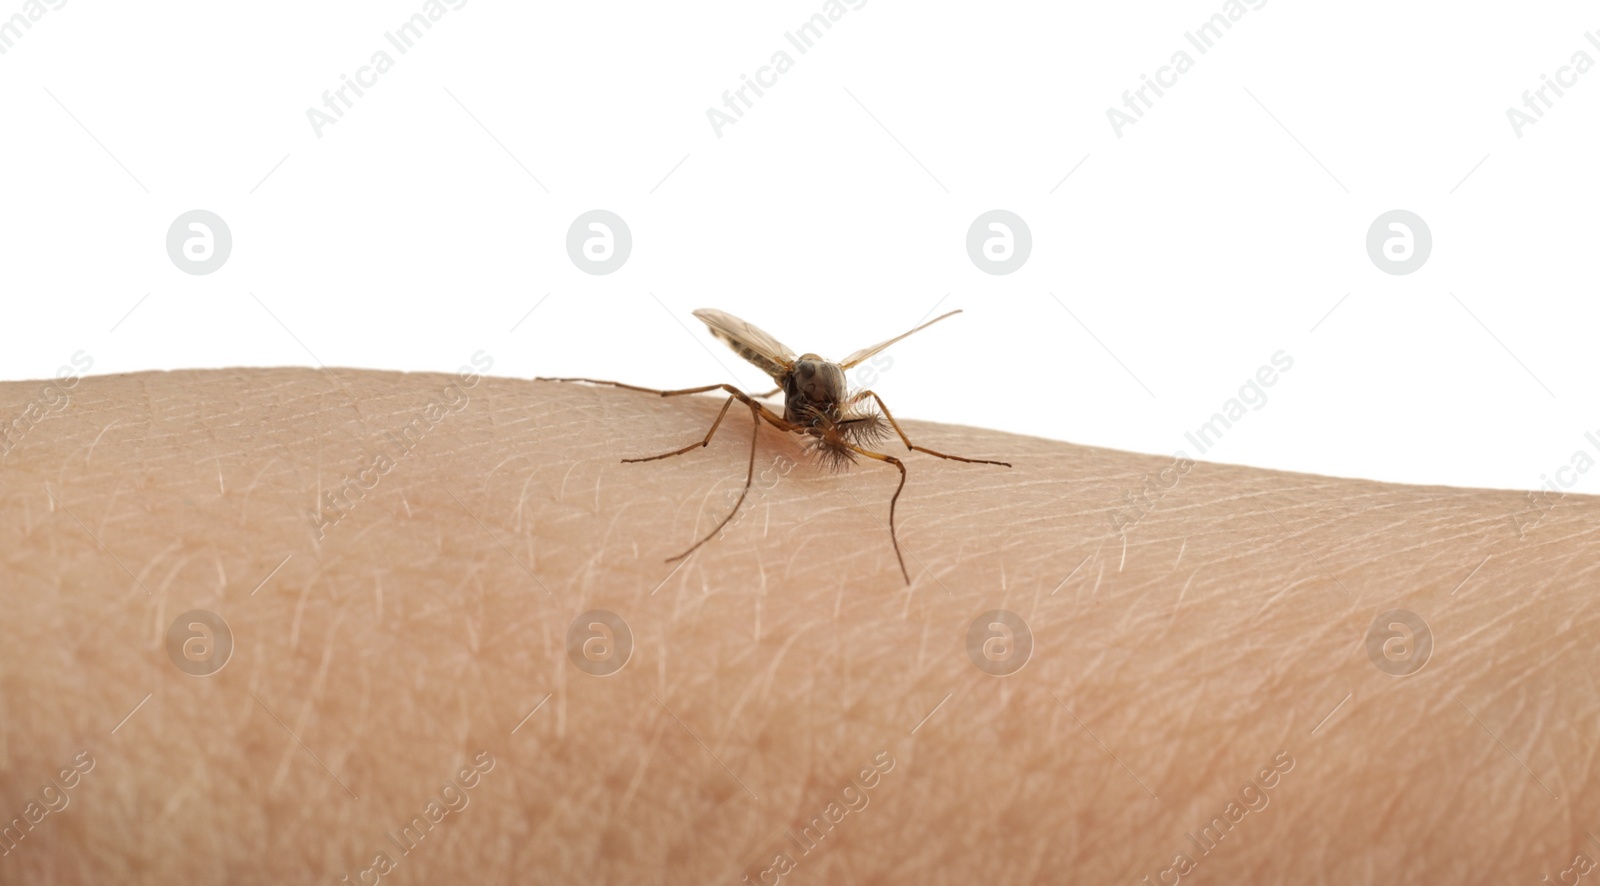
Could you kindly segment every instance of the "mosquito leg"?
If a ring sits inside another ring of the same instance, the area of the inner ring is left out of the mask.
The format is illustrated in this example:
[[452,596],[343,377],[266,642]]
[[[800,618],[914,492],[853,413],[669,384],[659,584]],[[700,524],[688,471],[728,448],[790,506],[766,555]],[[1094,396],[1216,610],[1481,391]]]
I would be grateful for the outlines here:
[[898,435],[910,450],[923,452],[941,458],[969,463],[982,464],[988,464],[1011,467],[1010,463],[999,461],[969,458],[943,453],[912,443],[900,427],[880,397],[874,391],[869,390],[858,393],[851,401],[857,401],[870,397],[875,401]]
[[[608,386],[648,393],[663,395],[667,393],[661,390],[626,384],[618,382],[585,378],[564,378],[536,377],[535,380],[568,383],[585,383],[597,385]],[[709,390],[714,389],[714,385],[699,390]]]
[[708,446],[716,431],[724,419],[730,407],[736,398],[730,395],[724,402],[717,417],[703,439],[696,443],[692,443],[679,449],[653,456],[623,459],[621,463],[636,463],[662,459],[683,454],[695,448]]
[[[732,519],[746,499],[753,480],[756,445],[761,426],[762,416],[760,412],[760,405],[746,398],[747,403],[751,408],[753,423],[746,482],[738,500],[728,514],[708,534],[682,553],[670,558],[665,562],[673,562],[687,557],[704,544],[716,536]],[[724,405],[724,413],[735,398],[731,395]]]
[[782,388],[775,388],[770,391],[761,394],[753,395],[758,399],[765,399],[776,395],[782,391]]
[[760,417],[782,431],[791,431],[796,429],[765,405],[753,402],[752,396],[728,384],[715,384],[683,389],[665,390],[632,385],[619,382],[586,378],[561,378],[539,377],[534,380],[558,382],[574,382],[608,386],[666,397],[703,393],[718,390],[724,391],[747,405],[751,405],[760,410]]
[[[763,404],[759,403],[750,395],[731,385],[725,383],[685,389],[657,391],[660,396],[667,397],[708,392],[714,390],[722,390],[750,407],[758,418],[766,421],[781,431],[793,431],[797,428],[785,420]],[[641,388],[637,390],[649,390]]]
[[899,483],[891,499],[890,508],[889,528],[892,542],[900,568],[907,584],[911,583],[898,542],[896,527],[896,504],[906,482],[907,471],[900,459],[886,454],[879,453],[845,442],[844,445],[855,452],[873,459],[886,462],[896,467],[900,474]]
[[[538,380],[562,382],[579,382],[609,386],[667,397],[703,393],[720,390],[729,394],[711,428],[701,441],[661,455],[623,460],[630,463],[661,459],[685,453],[697,447],[707,446],[734,400],[738,400],[750,408],[753,422],[751,444],[748,460],[746,482],[740,496],[733,509],[717,525],[713,530],[684,552],[665,561],[671,562],[685,558],[714,537],[730,522],[744,502],[753,483],[755,452],[762,420],[784,432],[800,431],[800,428],[788,422],[745,392],[728,384],[716,384],[684,389],[668,390],[653,389],[616,382],[583,378],[543,378]],[[874,454],[878,458],[889,458]]]
[[683,389],[664,390],[639,386],[613,381],[584,378],[564,378],[538,377],[534,380],[570,383],[583,383],[606,386],[653,394],[664,397],[710,392],[716,390],[724,390],[742,400],[748,401],[749,395],[727,384],[715,384]]

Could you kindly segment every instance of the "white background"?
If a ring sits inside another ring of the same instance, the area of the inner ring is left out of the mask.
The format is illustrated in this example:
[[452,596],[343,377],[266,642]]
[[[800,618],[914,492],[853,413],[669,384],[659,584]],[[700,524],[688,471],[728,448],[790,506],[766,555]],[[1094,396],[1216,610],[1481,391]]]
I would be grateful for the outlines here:
[[[909,328],[935,308],[967,311],[893,348],[894,366],[873,384],[900,416],[994,427],[1088,444],[1163,454],[1194,448],[1183,440],[1281,348],[1295,364],[1206,459],[1403,482],[1531,488],[1568,461],[1600,423],[1595,397],[1598,70],[1589,72],[1518,138],[1505,112],[1582,49],[1599,61],[1600,12],[1575,1],[1512,7],[1267,2],[1251,9],[1203,56],[1182,37],[1225,6],[1216,0],[1126,4],[869,2],[850,10],[803,56],[784,39],[823,3],[519,4],[473,0],[450,10],[403,56],[383,39],[423,3],[68,3],[49,10],[0,57],[0,265],[6,322],[0,379],[46,379],[80,349],[94,358],[92,374],[189,367],[304,365],[450,371],[484,348],[498,376],[591,375],[662,386],[765,380],[706,335],[691,309],[720,307],[759,324],[798,349],[836,357]],[[1422,216],[1435,241],[1428,263],[1407,277],[1381,273],[1365,253],[1366,231],[1379,213],[1401,207]],[[182,274],[166,254],[165,233],[179,213],[200,207],[221,215],[235,240],[227,264],[208,276]],[[1032,229],[1033,254],[1018,272],[983,274],[966,255],[966,230],[980,212],[996,207],[1018,213]],[[616,211],[635,240],[626,265],[606,277],[581,273],[565,253],[566,230],[581,211]],[[1119,139],[1105,113],[1182,48],[1195,64]],[[305,113],[382,48],[396,63],[318,138]],[[718,137],[705,114],[780,49],[795,66]],[[1573,488],[1600,492],[1600,469]]]

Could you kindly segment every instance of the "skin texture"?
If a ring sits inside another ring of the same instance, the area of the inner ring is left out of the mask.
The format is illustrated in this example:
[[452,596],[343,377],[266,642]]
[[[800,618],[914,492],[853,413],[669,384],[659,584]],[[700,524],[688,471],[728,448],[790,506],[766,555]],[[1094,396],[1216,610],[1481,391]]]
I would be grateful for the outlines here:
[[[913,579],[902,581],[885,524],[896,472],[866,463],[839,475],[800,462],[800,441],[763,429],[747,512],[677,569],[665,562],[715,526],[744,479],[749,415],[733,409],[712,444],[675,459],[620,465],[700,439],[720,397],[661,398],[613,389],[480,377],[297,369],[201,371],[0,384],[0,423],[30,413],[0,460],[0,818],[27,826],[25,810],[61,804],[53,781],[79,766],[65,804],[15,840],[0,840],[0,882],[376,882],[375,855],[391,858],[384,882],[1001,883],[1576,882],[1575,860],[1600,858],[1600,800],[1594,790],[1600,699],[1594,601],[1600,507],[1588,497],[1390,485],[1173,460],[901,419],[913,442],[1014,468],[946,462],[885,445],[907,460],[899,538]],[[225,667],[208,677],[181,672],[167,651],[167,629],[182,612],[202,609],[225,619],[235,643]],[[1383,673],[1368,655],[1366,635],[1380,612],[1405,609],[1427,623],[1431,658],[1409,677]],[[629,626],[634,646],[623,669],[595,677],[574,664],[567,631],[581,612],[608,610]],[[1027,621],[1034,646],[1021,669],[993,676],[968,656],[969,626],[987,611],[1009,610]],[[405,855],[387,834],[457,804]],[[373,458],[423,415],[411,450],[379,472]],[[315,514],[321,493],[372,481],[341,513]],[[813,818],[838,818],[808,854],[793,838]],[[1237,816],[1208,855],[1186,835]]]

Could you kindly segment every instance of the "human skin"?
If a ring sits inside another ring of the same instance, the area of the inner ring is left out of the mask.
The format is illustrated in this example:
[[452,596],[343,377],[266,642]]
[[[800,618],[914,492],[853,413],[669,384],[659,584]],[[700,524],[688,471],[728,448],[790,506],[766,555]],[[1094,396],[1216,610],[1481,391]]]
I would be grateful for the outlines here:
[[[895,471],[867,462],[835,475],[801,460],[800,440],[763,427],[755,450],[759,489],[721,536],[678,566],[666,560],[713,527],[744,480],[751,416],[736,404],[716,439],[680,457],[621,464],[699,440],[721,400],[474,376],[266,368],[88,377],[15,431],[0,462],[0,882],[1183,883],[1576,882],[1575,856],[1599,859],[1597,609],[1592,599],[1600,508],[1579,496],[1411,487],[1173,460],[967,428],[901,421],[915,443],[1013,468],[906,457],[898,528],[912,584],[906,585],[887,532]],[[591,676],[568,657],[568,627],[589,610],[615,612],[632,629],[633,649],[620,671]],[[189,609],[225,619],[232,657],[209,677],[183,673],[167,653],[168,626]],[[1024,667],[1001,677],[980,669],[966,638],[974,618],[1007,609],[1026,620],[1034,645]],[[1407,677],[1382,672],[1366,650],[1380,612],[1404,609],[1432,628],[1426,665]],[[389,839],[435,799],[468,804],[446,814],[406,855]],[[388,436],[439,403],[427,430],[385,473],[369,469],[377,452],[398,452]],[[40,401],[45,382],[0,384],[0,423]],[[373,480],[337,520],[316,503],[348,478]],[[1239,818],[1207,855],[1189,839],[1233,804]],[[838,820],[808,854],[788,834],[832,811]]]

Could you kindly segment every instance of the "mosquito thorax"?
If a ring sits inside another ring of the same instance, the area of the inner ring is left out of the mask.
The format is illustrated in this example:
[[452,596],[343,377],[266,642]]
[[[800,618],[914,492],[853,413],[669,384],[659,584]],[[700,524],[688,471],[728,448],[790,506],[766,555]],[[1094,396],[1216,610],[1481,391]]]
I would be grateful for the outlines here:
[[795,360],[785,387],[785,394],[788,399],[802,403],[828,413],[844,398],[846,391],[846,380],[843,372],[838,365],[815,354],[805,354]]

